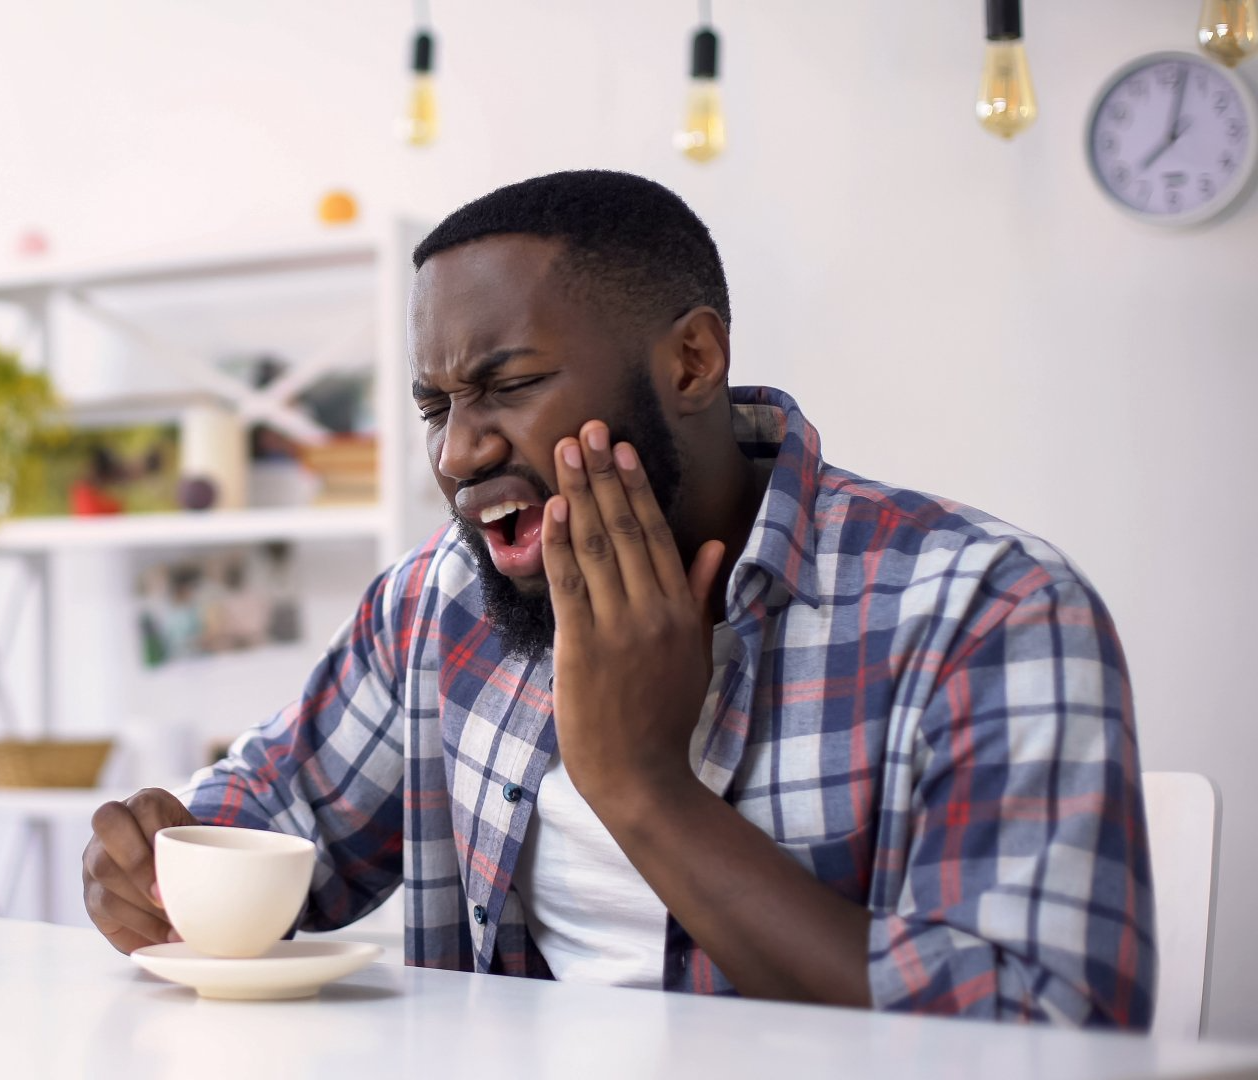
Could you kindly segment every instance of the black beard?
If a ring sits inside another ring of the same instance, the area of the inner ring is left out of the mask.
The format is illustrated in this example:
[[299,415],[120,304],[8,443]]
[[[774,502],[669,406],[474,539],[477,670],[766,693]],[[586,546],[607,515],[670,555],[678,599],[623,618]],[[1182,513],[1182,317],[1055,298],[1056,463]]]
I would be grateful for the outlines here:
[[[512,579],[500,573],[494,565],[482,533],[452,510],[452,516],[462,540],[474,556],[480,580],[485,618],[502,642],[504,655],[535,663],[553,647],[555,620],[548,589],[523,591]],[[680,454],[664,416],[659,398],[644,365],[634,364],[625,380],[619,417],[609,424],[612,445],[623,440],[630,443],[636,450],[664,516],[676,533],[675,511],[681,476]],[[530,481],[545,500],[553,494],[538,475],[526,467],[504,466],[476,479],[478,483],[502,475],[516,475]]]

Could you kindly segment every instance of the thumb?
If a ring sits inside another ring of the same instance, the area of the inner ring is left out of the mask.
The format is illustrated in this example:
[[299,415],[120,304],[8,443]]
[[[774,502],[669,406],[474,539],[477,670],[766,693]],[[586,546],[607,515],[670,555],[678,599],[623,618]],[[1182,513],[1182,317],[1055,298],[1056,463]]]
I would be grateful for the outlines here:
[[725,550],[723,541],[711,540],[704,543],[696,554],[688,573],[688,585],[693,599],[710,622],[710,598],[713,586],[720,569]]

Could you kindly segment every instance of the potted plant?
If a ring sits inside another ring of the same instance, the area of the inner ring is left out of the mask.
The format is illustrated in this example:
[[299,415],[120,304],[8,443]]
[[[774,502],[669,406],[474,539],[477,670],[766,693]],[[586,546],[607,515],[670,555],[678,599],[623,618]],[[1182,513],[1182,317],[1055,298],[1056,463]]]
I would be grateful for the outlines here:
[[23,368],[16,354],[0,349],[0,520],[7,514],[21,459],[35,434],[57,401],[48,377],[42,372],[30,372]]

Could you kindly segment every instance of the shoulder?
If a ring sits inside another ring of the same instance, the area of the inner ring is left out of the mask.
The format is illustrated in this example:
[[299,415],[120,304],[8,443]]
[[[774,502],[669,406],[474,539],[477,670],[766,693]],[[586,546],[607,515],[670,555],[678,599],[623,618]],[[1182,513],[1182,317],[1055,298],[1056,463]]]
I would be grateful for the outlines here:
[[823,463],[820,472],[815,514],[818,557],[860,557],[862,561],[877,560],[885,575],[909,583],[942,574],[990,583],[993,577],[1006,586],[1020,581],[1025,590],[1059,584],[1092,589],[1083,573],[1062,550],[1045,539],[982,510],[938,495],[880,483]]

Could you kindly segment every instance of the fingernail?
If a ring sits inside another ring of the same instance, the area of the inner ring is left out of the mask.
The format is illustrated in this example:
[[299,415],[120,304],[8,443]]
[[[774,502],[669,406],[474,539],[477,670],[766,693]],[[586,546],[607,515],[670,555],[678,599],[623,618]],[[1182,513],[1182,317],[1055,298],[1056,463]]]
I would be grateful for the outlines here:
[[614,451],[614,458],[617,464],[622,470],[629,471],[635,467],[636,461],[635,455],[632,448],[629,444],[622,443],[617,445]]
[[172,928],[168,935],[167,940],[168,943],[178,943],[182,941],[182,939],[178,933]]
[[566,465],[574,469],[579,469],[581,466],[581,454],[578,446],[574,444],[567,444],[562,451],[562,456]]
[[597,425],[589,429],[586,436],[587,443],[591,449],[597,452],[602,452],[607,450],[608,446],[608,433],[606,428],[601,425]]
[[559,523],[566,522],[568,515],[568,507],[565,499],[561,497],[554,497],[551,501],[551,510],[554,520]]
[[153,900],[159,907],[164,907],[158,886],[155,882],[149,891]]

